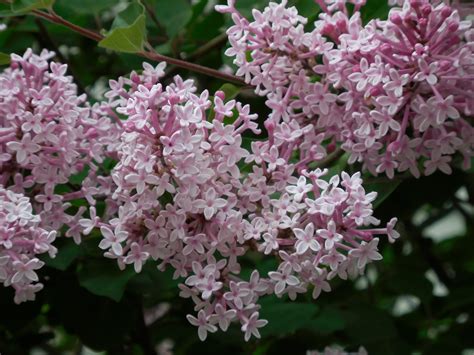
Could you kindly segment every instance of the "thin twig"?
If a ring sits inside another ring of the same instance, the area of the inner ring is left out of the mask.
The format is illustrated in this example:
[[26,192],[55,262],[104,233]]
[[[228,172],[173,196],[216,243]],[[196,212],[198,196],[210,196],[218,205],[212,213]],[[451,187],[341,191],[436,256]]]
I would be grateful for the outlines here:
[[187,60],[194,60],[203,56],[204,55],[221,46],[227,41],[227,35],[226,33],[222,33],[211,40],[184,58]]
[[[233,75],[227,74],[211,68],[206,67],[175,58],[165,56],[158,53],[147,50],[143,50],[135,53],[140,56],[155,61],[163,61],[178,67],[219,79],[241,85],[245,85],[245,82],[241,79]],[[94,31],[76,25],[64,19],[53,12],[46,13],[46,12],[38,10],[33,10],[31,13],[35,16],[45,19],[49,21],[66,27],[86,37],[98,42],[102,40],[105,37]]]
[[[218,36],[214,38],[199,48],[195,51],[184,57],[185,60],[189,61],[193,61],[205,55],[215,49],[219,47],[227,41],[227,37],[226,33],[223,33]],[[166,74],[165,78],[170,77],[175,73],[177,68],[176,67],[169,69]]]

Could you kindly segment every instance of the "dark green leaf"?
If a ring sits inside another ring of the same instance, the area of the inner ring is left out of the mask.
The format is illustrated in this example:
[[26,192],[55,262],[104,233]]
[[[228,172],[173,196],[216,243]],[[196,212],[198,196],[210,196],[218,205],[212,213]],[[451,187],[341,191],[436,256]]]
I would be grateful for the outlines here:
[[86,166],[82,171],[69,177],[69,181],[73,184],[80,185],[87,175],[88,175],[90,168],[89,166]]
[[393,193],[401,183],[401,180],[389,180],[382,182],[365,184],[364,186],[366,191],[370,192],[374,191],[377,192],[377,197],[373,204],[375,209],[382,204],[381,203]]
[[262,328],[261,332],[263,336],[272,335],[280,335],[292,333],[299,329],[306,328],[312,324],[312,319],[318,309],[317,305],[310,303],[285,302],[274,297],[261,300],[262,308],[260,312],[260,318],[268,320],[268,325]]
[[314,0],[291,0],[288,4],[293,5],[297,8],[299,15],[303,16],[309,19],[309,20],[314,19],[319,11],[319,7],[315,2]]
[[344,329],[346,324],[342,313],[338,309],[331,307],[326,307],[321,310],[316,317],[310,324],[311,329],[320,332],[318,333],[328,334]]
[[186,25],[192,17],[193,13],[192,8],[189,1],[185,0],[156,0],[156,16],[159,22],[164,26],[169,37],[175,37]]
[[16,13],[21,13],[28,12],[33,10],[49,8],[52,8],[53,4],[54,4],[55,0],[15,0],[11,5],[11,10]]
[[[328,173],[321,178],[325,180],[328,181],[335,175],[339,175],[342,171],[344,171],[348,163],[349,154],[348,153],[344,153],[339,159],[331,164],[328,168]],[[316,168],[318,164],[316,161]]]
[[16,16],[16,14],[12,12],[11,7],[11,5],[7,4],[0,3],[0,17],[3,17]]
[[62,238],[61,240],[55,243],[56,247],[58,248],[58,252],[55,258],[50,258],[48,255],[42,258],[48,266],[55,268],[62,271],[66,270],[81,253],[81,246],[75,244],[73,240],[67,239]]
[[114,19],[111,30],[106,35],[104,39],[99,42],[100,47],[106,48],[122,52],[135,53],[143,50],[144,44],[146,40],[146,20],[144,7],[139,3],[132,3]]
[[390,8],[387,1],[371,0],[366,1],[366,5],[361,8],[361,16],[364,23],[366,23],[375,18],[386,19],[388,15]]
[[239,94],[240,90],[240,88],[232,84],[226,83],[219,88],[219,90],[224,92],[225,96],[225,101],[228,101],[233,99]]
[[104,10],[108,9],[117,4],[117,0],[63,0],[58,2],[64,7],[70,9],[80,14],[97,14]]
[[9,65],[10,63],[10,55],[9,55],[5,53],[1,53],[0,51],[0,65]]
[[127,282],[136,274],[132,268],[128,268],[122,271],[118,267],[115,261],[102,259],[98,259],[94,260],[89,260],[83,264],[78,272],[79,284],[92,293],[98,295],[108,297],[118,302],[122,298]]
[[250,18],[251,18],[253,9],[262,9],[266,6],[268,5],[268,0],[238,0],[240,1],[236,1],[236,7],[245,17]]

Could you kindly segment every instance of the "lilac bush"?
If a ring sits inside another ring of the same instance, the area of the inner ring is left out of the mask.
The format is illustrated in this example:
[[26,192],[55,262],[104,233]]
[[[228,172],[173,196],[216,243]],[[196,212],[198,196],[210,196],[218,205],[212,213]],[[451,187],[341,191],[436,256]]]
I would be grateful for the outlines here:
[[[55,53],[44,50],[38,55],[29,49],[21,56],[12,54],[10,67],[0,73],[0,282],[15,289],[15,303],[32,300],[43,285],[37,272],[45,264],[41,254],[56,255],[55,237],[72,238],[76,244],[91,239],[103,257],[116,261],[119,269],[141,273],[146,262],[163,271],[170,269],[179,283],[180,296],[192,300],[195,312],[186,316],[202,341],[217,330],[227,331],[232,323],[241,329],[245,341],[260,337],[260,330],[269,322],[261,317],[264,297],[288,298],[293,301],[304,295],[316,299],[324,292],[330,292],[333,279],[346,280],[364,275],[368,264],[382,259],[378,243],[397,241],[399,234],[395,229],[397,217],[383,223],[373,215],[377,193],[364,186],[365,176],[382,174],[390,179],[407,170],[414,178],[440,171],[449,175],[457,164],[469,170],[474,154],[474,54],[474,31],[469,21],[461,20],[456,9],[440,1],[416,0],[390,1],[391,9],[387,20],[373,19],[366,23],[361,20],[365,0],[315,0],[322,11],[312,27],[286,0],[270,4],[262,11],[254,9],[250,21],[238,11],[234,0],[215,9],[231,16],[234,24],[227,31],[230,46],[226,51],[237,67],[237,74],[264,99],[270,115],[259,118],[248,104],[241,103],[223,91],[199,90],[194,80],[165,74],[166,64],[143,63],[143,69],[110,81],[102,102],[91,104],[85,94],[80,94],[71,76],[66,75],[67,65],[51,61]],[[346,157],[352,167],[335,173],[331,168]],[[107,38],[76,26],[75,30],[101,42]],[[323,354],[346,354],[341,348],[326,348]],[[142,50],[137,53],[151,60],[150,53]],[[40,15],[58,21],[53,13]],[[259,267],[267,261],[271,271]]]

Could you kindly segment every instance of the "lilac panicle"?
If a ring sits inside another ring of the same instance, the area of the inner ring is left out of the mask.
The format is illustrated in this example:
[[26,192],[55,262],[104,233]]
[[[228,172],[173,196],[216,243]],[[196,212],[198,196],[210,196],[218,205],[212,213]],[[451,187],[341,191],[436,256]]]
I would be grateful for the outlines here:
[[[244,18],[235,7],[233,2],[218,6],[217,10],[231,15],[234,25],[227,30],[230,45],[225,54],[234,58],[234,64],[238,67],[236,74],[255,87],[256,93],[267,97],[267,105],[272,111],[266,126],[277,127],[270,133],[270,137],[290,139],[301,147],[300,154],[308,162],[323,158],[338,145],[349,154],[349,163],[361,162],[364,169],[375,175],[382,173],[392,178],[396,172],[409,171],[413,176],[429,175],[438,170],[448,174],[452,172],[453,159],[459,156],[464,169],[469,169],[474,152],[474,32],[470,21],[462,20],[456,9],[439,1],[420,0],[390,1],[391,5],[402,5],[391,9],[387,20],[373,19],[366,24],[362,22],[360,10],[366,1],[349,1],[317,0],[322,10],[311,31],[306,29],[309,22],[284,0],[280,3],[270,3],[263,11],[253,10],[251,20]],[[345,3],[353,5],[353,10],[349,11]]]
[[[180,296],[194,300],[197,315],[188,315],[189,322],[197,327],[199,338],[204,341],[208,334],[220,329],[226,331],[230,323],[238,323],[247,341],[251,336],[260,337],[259,329],[268,322],[260,317],[259,298],[271,293],[294,300],[299,293],[311,292],[314,298],[331,290],[330,279],[337,277],[344,279],[362,274],[368,263],[383,258],[378,251],[379,236],[387,235],[392,242],[399,236],[394,229],[395,218],[386,227],[376,228],[380,221],[373,216],[373,204],[376,193],[366,193],[359,173],[329,177],[327,169],[304,169],[308,165],[295,157],[298,147],[295,140],[284,135],[311,135],[312,130],[275,125],[273,140],[253,140],[249,145],[242,133],[249,131],[259,135],[260,130],[248,105],[227,99],[221,90],[211,95],[206,91],[198,93],[193,81],[176,76],[166,87],[159,80],[164,74],[164,63],[154,67],[144,62],[143,71],[110,82],[110,91],[106,93],[111,114],[123,117],[120,142],[117,148],[118,162],[111,173],[115,186],[111,193],[119,213],[114,218],[87,222],[91,228],[100,227],[103,238],[99,246],[108,258],[116,259],[121,269],[131,264],[138,273],[147,261],[155,261],[160,271],[170,266],[174,271],[174,278],[182,278]],[[257,253],[262,258],[275,258],[279,265],[266,275],[254,270],[246,280],[241,274],[240,257],[248,253]]]

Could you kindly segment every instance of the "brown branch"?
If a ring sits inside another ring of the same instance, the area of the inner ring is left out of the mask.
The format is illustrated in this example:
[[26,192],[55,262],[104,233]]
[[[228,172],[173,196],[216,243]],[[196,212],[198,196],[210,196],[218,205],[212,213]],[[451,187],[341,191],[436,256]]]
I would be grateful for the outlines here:
[[[155,61],[163,61],[181,68],[185,69],[219,79],[241,85],[247,84],[241,79],[233,75],[227,74],[211,68],[206,67],[175,58],[165,56],[150,50],[143,50],[136,53],[136,54],[147,59]],[[46,13],[45,11],[33,10],[31,13],[35,16],[45,19],[53,23],[61,25],[70,29],[75,32],[80,34],[83,36],[98,42],[102,40],[105,37],[94,31],[76,25],[64,19],[53,12]]]
[[33,10],[31,13],[35,16],[45,19],[53,23],[61,25],[70,29],[75,32],[80,34],[83,36],[98,42],[102,40],[104,37],[98,33],[94,31],[83,28],[72,23],[64,19],[53,12],[49,13],[43,11],[37,10]]
[[[227,38],[226,33],[223,33],[218,36],[212,39],[208,42],[199,48],[195,51],[184,57],[184,59],[188,61],[192,61],[203,56],[213,50],[219,47],[226,42]],[[172,76],[176,71],[176,67],[169,70],[166,74],[165,78]]]
[[223,45],[227,40],[227,35],[226,33],[222,33],[209,41],[195,51],[184,58],[187,60],[193,60],[198,58]]

